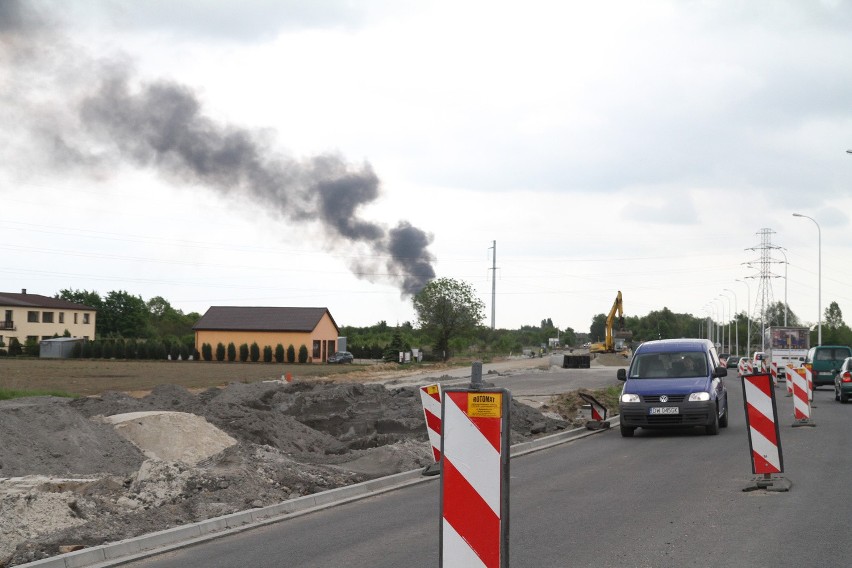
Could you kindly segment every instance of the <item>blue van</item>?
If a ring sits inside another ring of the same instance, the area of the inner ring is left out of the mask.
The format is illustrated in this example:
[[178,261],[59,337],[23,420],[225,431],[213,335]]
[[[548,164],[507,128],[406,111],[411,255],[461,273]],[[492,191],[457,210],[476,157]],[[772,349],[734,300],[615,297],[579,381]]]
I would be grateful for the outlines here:
[[644,342],[636,350],[629,368],[617,370],[617,378],[625,382],[619,402],[621,436],[632,437],[636,428],[680,428],[694,426],[704,427],[706,434],[717,435],[720,427],[727,427],[729,414],[727,390],[723,379],[727,376],[727,369],[721,364],[714,345],[711,341],[703,339],[674,339]]

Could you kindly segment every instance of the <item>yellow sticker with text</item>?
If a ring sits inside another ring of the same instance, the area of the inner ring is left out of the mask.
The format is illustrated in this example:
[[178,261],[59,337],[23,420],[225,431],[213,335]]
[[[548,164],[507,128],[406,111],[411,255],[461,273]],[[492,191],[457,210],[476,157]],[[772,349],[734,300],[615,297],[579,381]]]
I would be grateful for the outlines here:
[[468,393],[468,401],[467,416],[481,418],[502,418],[502,393]]
[[438,394],[439,390],[438,389],[438,385],[429,385],[425,387],[425,392],[429,395],[431,395]]

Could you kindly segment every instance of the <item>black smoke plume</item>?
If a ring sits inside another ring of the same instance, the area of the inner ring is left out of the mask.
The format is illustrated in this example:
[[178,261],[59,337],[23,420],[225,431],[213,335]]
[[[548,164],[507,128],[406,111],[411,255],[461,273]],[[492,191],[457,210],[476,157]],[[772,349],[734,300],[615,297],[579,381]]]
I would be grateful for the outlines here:
[[[432,236],[404,221],[391,228],[361,218],[358,210],[380,197],[380,180],[368,163],[355,165],[332,153],[305,159],[293,159],[274,149],[266,134],[219,123],[205,115],[197,97],[189,87],[169,81],[139,82],[126,61],[80,63],[85,59],[77,48],[68,58],[74,57],[74,89],[69,89],[63,103],[68,117],[53,107],[50,119],[30,123],[34,136],[50,147],[57,168],[70,162],[85,171],[90,163],[93,170],[116,158],[140,167],[151,168],[170,180],[202,186],[229,196],[248,196],[253,203],[295,223],[319,223],[331,247],[359,243],[369,252],[350,262],[350,269],[359,277],[374,281],[386,278],[398,285],[403,295],[417,294],[435,275],[432,255],[427,251]],[[38,57],[33,42],[43,42],[48,31],[55,36],[55,30],[22,2],[0,0],[0,51],[0,63],[31,78],[36,70],[48,73],[60,67],[55,60],[60,49],[52,50],[51,61],[32,66],[33,59]],[[17,98],[17,109],[31,112],[37,109],[25,108]],[[88,151],[79,149],[87,140],[94,149]],[[82,132],[73,129],[76,122]]]

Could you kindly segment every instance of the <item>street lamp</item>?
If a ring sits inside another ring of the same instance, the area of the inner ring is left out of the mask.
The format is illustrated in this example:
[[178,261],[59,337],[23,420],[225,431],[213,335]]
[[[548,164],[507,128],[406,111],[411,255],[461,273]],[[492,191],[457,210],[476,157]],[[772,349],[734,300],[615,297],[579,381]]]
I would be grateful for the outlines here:
[[721,308],[720,310],[721,316],[719,327],[721,332],[720,350],[724,350],[724,346],[725,330],[724,326],[725,318],[725,308],[724,304],[718,296],[712,300],[714,301],[718,301]]
[[736,348],[736,355],[739,356],[740,352],[739,352],[738,329],[738,322],[736,319],[737,314],[738,316],[737,299],[736,293],[732,290],[726,288],[722,290],[729,292],[733,295],[734,303],[734,316],[735,334],[736,338],[735,342]]
[[785,284],[784,302],[785,306],[784,317],[784,326],[786,327],[788,324],[788,314],[787,291],[787,279],[788,261],[785,253],[783,248],[779,247],[778,249],[782,254],[784,256],[785,272],[784,278]]
[[731,330],[730,328],[732,316],[731,309],[731,303],[730,298],[726,295],[720,293],[720,297],[726,299],[728,306],[728,317],[727,321],[728,329],[728,353],[732,355],[733,351],[731,346],[732,344]]
[[751,329],[750,312],[750,287],[746,281],[742,279],[735,279],[735,281],[740,282],[746,285],[747,289],[747,338],[746,351],[745,355],[750,357],[750,351],[751,347],[750,340]]
[[821,296],[821,228],[817,221],[808,216],[797,213],[793,213],[793,216],[806,218],[812,221],[817,226],[818,232],[818,345],[822,345],[821,325],[822,319]]

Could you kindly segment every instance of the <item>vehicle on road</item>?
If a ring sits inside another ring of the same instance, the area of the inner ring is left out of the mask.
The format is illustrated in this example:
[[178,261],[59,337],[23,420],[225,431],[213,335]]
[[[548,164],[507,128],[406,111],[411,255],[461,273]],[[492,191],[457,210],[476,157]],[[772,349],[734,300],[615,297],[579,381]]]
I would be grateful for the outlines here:
[[726,360],[726,368],[738,368],[739,364],[739,363],[742,358],[737,356],[729,356]]
[[352,363],[354,359],[353,354],[347,351],[343,351],[341,352],[336,352],[327,359],[328,363],[335,364]]
[[727,375],[727,369],[721,365],[713,343],[705,339],[671,339],[645,342],[638,347],[628,369],[618,369],[617,378],[624,382],[619,404],[621,436],[632,437],[637,428],[680,428],[692,426],[703,427],[708,435],[718,434],[720,428],[728,425],[728,395],[724,380]]
[[834,381],[835,371],[840,368],[846,358],[852,357],[852,347],[841,345],[823,345],[813,347],[808,351],[804,365],[810,367],[812,373],[814,388],[823,385],[833,385]]
[[839,369],[836,373],[834,378],[835,400],[845,404],[849,401],[850,396],[852,396],[852,357],[848,357],[843,362]]
[[[618,353],[629,357],[630,353],[630,349],[627,342],[632,336],[632,332],[625,329],[624,324],[622,294],[619,290],[605,322],[605,339],[603,343],[591,343],[589,346],[590,353]],[[614,330],[615,323],[618,323],[618,327]]]

